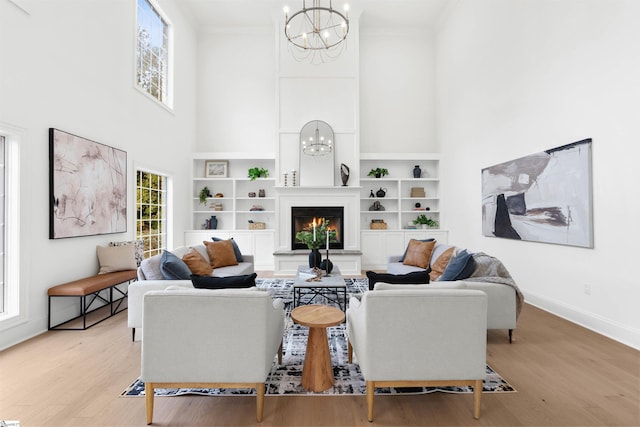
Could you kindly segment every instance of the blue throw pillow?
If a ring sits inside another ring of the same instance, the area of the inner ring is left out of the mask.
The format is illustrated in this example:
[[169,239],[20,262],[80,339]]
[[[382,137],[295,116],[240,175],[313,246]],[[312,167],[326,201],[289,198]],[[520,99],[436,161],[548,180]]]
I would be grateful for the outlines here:
[[181,259],[172,253],[166,250],[161,254],[160,265],[160,270],[165,280],[189,280],[190,278],[191,272],[186,263]]
[[[427,238],[429,239],[413,239],[421,242],[428,242],[436,240],[433,238]],[[407,254],[408,246],[407,247],[401,258],[398,262],[402,263],[404,260]]]
[[202,276],[194,275],[190,277],[195,288],[213,289],[236,288],[249,288],[255,286],[256,272],[249,275],[243,275],[223,277]]
[[[238,246],[233,238],[230,238],[233,248],[234,254],[238,263],[243,262],[244,262],[243,259],[242,254]],[[226,239],[216,238],[218,237],[212,237],[212,240],[215,242],[222,241]]]
[[393,284],[428,284],[430,278],[429,274],[430,268],[426,269],[428,270],[412,272],[405,274],[378,273],[371,271],[365,272],[369,282],[369,290],[373,290],[374,286],[377,282],[383,282]]
[[476,264],[472,253],[470,253],[465,249],[457,254],[449,263],[440,277],[437,281],[448,281],[463,280],[471,276],[475,270]]

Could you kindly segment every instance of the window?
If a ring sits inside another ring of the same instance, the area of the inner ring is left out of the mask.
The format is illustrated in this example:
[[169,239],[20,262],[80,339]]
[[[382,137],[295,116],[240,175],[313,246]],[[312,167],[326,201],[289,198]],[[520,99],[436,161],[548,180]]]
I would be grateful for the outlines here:
[[167,249],[167,221],[166,217],[167,211],[167,177],[142,170],[137,170],[136,189],[136,210],[137,214],[136,227],[136,238],[144,241],[145,258],[161,253],[163,249]]
[[5,235],[5,208],[6,204],[5,189],[5,137],[0,136],[0,237],[0,314],[6,313],[5,302],[7,298],[6,293],[5,280],[5,249],[6,245],[4,237]]
[[136,68],[136,86],[168,107],[172,107],[169,81],[170,75],[170,61],[171,27],[163,13],[149,0],[137,0],[137,17]]

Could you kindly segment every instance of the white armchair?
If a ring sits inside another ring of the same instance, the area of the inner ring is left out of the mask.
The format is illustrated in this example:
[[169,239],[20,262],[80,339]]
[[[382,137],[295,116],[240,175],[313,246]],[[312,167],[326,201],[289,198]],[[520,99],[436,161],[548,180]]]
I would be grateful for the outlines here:
[[430,289],[417,285],[412,289],[376,290],[363,293],[361,300],[352,297],[347,313],[348,355],[351,364],[353,351],[366,382],[366,389],[369,421],[373,421],[374,387],[402,387],[462,385],[474,387],[474,418],[479,419],[482,388],[482,382],[486,374],[486,343],[487,295],[482,291],[459,289]]
[[269,293],[255,288],[211,290],[178,288],[174,290],[148,291],[144,296],[143,325],[145,337],[142,342],[141,379],[145,384],[147,423],[153,422],[154,388],[200,387],[205,388],[255,388],[257,396],[256,416],[259,423],[263,417],[265,381],[272,367],[276,352],[280,364],[284,324],[284,305],[281,299],[273,301]]

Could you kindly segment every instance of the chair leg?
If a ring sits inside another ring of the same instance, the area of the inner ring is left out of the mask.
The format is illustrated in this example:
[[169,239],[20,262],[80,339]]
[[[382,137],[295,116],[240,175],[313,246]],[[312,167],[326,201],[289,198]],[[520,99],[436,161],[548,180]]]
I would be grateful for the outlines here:
[[262,422],[263,418],[264,403],[265,391],[265,383],[257,383],[256,386],[257,401],[256,414],[257,422]]
[[481,380],[476,380],[474,387],[474,417],[476,419],[480,419],[481,400],[483,388],[483,381]]
[[136,341],[135,340],[135,328],[132,328],[132,342]]
[[350,364],[352,363],[353,349],[351,343],[349,339],[347,339],[348,349],[348,363]]
[[372,381],[366,381],[366,393],[368,412],[368,421],[371,422],[373,421],[374,399],[374,395],[375,383]]
[[282,361],[283,347],[283,342],[282,340],[278,349],[278,364],[281,365],[282,365]]
[[154,387],[153,383],[148,383],[148,381],[145,385],[146,405],[146,409],[147,425],[152,424],[153,413],[154,407]]
[[510,329],[508,330],[509,340],[510,345],[512,342],[513,329]]

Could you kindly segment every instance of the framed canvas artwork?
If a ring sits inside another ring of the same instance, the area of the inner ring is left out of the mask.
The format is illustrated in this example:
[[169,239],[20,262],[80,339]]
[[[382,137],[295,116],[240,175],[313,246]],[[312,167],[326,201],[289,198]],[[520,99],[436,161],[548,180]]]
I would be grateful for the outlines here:
[[227,173],[228,163],[227,161],[209,160],[205,162],[205,178],[223,178],[227,177]]
[[50,167],[50,239],[55,239],[126,232],[127,228],[127,155],[124,151],[50,127],[49,133]]
[[547,150],[486,168],[482,170],[482,205],[483,235],[521,240],[559,244],[593,248],[592,179],[591,138]]

